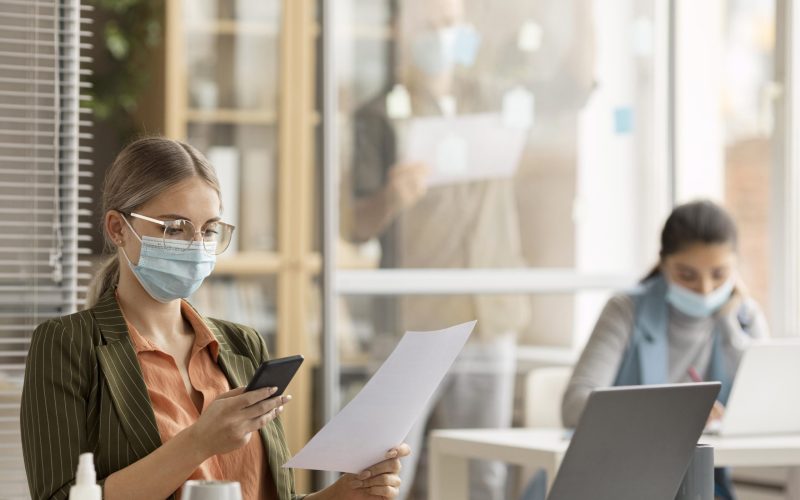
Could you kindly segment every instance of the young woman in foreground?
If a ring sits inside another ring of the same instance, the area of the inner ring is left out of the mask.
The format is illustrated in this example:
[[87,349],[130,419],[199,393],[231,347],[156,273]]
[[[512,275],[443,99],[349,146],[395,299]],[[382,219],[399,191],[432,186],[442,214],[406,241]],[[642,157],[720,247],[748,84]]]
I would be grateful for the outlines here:
[[[106,240],[117,253],[101,268],[91,288],[88,310],[42,323],[34,332],[26,367],[21,417],[24,460],[33,499],[66,498],[74,479],[79,453],[92,452],[105,499],[155,499],[180,496],[181,485],[188,479],[222,479],[239,481],[245,499],[295,500],[293,472],[281,466],[290,458],[279,416],[292,396],[271,397],[273,388],[242,392],[257,366],[269,358],[263,339],[249,327],[202,316],[185,301],[212,271],[216,258],[230,243],[233,227],[221,221],[220,187],[213,167],[198,151],[184,143],[162,138],[146,138],[130,144],[119,155],[107,173],[103,196],[103,227]],[[395,498],[399,485],[400,458],[410,453],[405,443],[387,452],[385,460],[356,475],[346,474],[325,490],[306,496],[307,500]]]

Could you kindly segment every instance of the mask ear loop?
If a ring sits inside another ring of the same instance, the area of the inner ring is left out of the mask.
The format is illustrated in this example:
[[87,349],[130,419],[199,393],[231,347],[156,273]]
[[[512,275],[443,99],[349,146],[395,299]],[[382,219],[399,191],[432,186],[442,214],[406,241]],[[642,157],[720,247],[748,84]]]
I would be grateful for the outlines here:
[[141,244],[142,240],[142,239],[135,230],[127,219],[125,215],[120,212],[122,215],[123,220],[136,237]]
[[[119,212],[122,216],[123,220],[135,236],[140,243],[142,243],[142,239],[135,230],[129,222],[126,216],[120,212]],[[117,248],[119,248],[122,252],[130,267],[134,266],[128,256],[125,250],[121,245]]]

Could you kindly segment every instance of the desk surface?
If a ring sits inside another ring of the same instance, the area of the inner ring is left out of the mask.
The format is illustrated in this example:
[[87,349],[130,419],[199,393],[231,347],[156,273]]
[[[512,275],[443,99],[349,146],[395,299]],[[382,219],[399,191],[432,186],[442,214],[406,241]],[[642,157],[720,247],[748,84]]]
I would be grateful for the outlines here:
[[[496,460],[522,465],[532,470],[545,469],[551,487],[569,444],[568,435],[564,429],[540,429],[518,428],[505,429],[436,430],[431,434],[430,447],[431,472],[428,479],[431,497],[440,500],[464,500],[469,498],[468,485],[468,460],[473,458]],[[800,466],[800,435],[785,435],[738,437],[703,436],[699,442],[714,446],[715,464],[719,466],[751,466],[756,467],[779,466]]]
[[[544,455],[560,460],[568,447],[569,443],[565,429],[542,429],[516,428],[514,429],[486,429],[438,430],[433,432],[432,439],[436,441],[437,453],[455,456],[474,458],[491,458],[516,463],[534,463]],[[779,435],[727,437],[703,435],[698,442],[714,446],[715,463],[720,466],[787,466],[800,465],[800,435]]]

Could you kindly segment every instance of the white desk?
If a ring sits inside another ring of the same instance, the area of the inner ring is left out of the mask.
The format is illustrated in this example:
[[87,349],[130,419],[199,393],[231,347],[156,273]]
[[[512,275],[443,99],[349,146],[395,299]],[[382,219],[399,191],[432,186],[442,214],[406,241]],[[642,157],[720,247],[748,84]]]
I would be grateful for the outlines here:
[[[438,430],[431,433],[430,456],[429,496],[438,500],[464,500],[468,498],[468,459],[483,459],[496,460],[524,466],[530,469],[544,468],[547,472],[548,481],[552,482],[569,444],[564,429],[473,429],[469,430]],[[700,442],[713,446],[716,466],[782,467],[787,466],[800,466],[800,435],[723,438],[703,435]]]

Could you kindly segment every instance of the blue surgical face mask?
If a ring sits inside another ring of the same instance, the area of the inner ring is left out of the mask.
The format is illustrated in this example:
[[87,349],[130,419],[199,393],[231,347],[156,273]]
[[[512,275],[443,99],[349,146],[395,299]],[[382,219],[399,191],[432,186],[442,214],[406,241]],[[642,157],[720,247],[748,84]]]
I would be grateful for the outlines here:
[[129,226],[141,243],[141,249],[138,264],[134,265],[123,249],[123,254],[128,262],[130,268],[146,292],[156,300],[163,303],[191,296],[200,286],[204,280],[213,271],[217,257],[206,252],[202,241],[193,241],[187,249],[185,242],[176,242],[145,236],[140,238],[128,222]]
[[667,294],[666,298],[667,302],[680,311],[687,315],[700,318],[704,318],[709,317],[722,307],[729,299],[734,289],[735,281],[732,276],[722,285],[708,294],[699,294],[675,283],[669,282]]
[[430,31],[420,35],[412,44],[412,53],[414,63],[428,75],[435,76],[452,69],[456,65],[468,67],[474,64],[481,39],[479,34],[474,27],[467,25],[458,25]]

